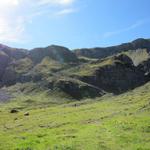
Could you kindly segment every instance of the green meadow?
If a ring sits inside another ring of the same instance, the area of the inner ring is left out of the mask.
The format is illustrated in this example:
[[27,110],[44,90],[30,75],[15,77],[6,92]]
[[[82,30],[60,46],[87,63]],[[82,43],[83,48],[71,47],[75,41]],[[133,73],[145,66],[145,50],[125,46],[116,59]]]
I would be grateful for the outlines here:
[[[4,104],[0,104],[0,150],[149,150],[150,148],[150,83],[145,85],[134,90],[118,96],[108,95],[100,98],[92,99],[86,99],[82,101],[75,101],[71,100],[66,101],[58,97],[48,96],[45,94],[36,93],[31,95],[23,95]],[[18,109],[19,113],[9,113],[12,108]],[[23,115],[28,111],[29,116]]]

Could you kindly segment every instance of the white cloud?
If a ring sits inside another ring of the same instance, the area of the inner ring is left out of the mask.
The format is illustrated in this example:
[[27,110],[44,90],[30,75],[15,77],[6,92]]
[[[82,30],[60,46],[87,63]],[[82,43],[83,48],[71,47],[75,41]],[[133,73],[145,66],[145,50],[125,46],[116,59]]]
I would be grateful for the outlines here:
[[69,8],[65,9],[64,9],[57,12],[56,13],[55,15],[57,16],[61,16],[69,14],[76,12],[77,12],[77,9]]
[[40,17],[38,16],[45,17],[49,17],[49,14],[53,15],[56,14],[60,16],[62,15],[66,15],[75,11],[72,4],[77,0],[0,0],[0,43],[7,42],[21,42],[21,40],[25,40],[26,34],[26,25],[30,23],[34,20],[35,17]]
[[43,5],[48,4],[53,5],[51,4],[62,5],[69,5],[73,3],[75,1],[73,0],[39,0],[39,4]]
[[0,18],[0,41],[5,42],[19,42],[24,39],[21,38],[23,38],[22,36],[24,33],[24,23],[21,19],[21,18],[16,19],[18,20],[13,21],[13,22],[3,18]]
[[19,4],[19,0],[1,0],[0,2],[1,6],[17,6]]
[[21,40],[21,36],[24,31],[24,26],[22,18],[21,19],[20,15],[16,15],[18,11],[19,1],[20,0],[0,0],[0,42],[15,42],[19,41],[20,38]]

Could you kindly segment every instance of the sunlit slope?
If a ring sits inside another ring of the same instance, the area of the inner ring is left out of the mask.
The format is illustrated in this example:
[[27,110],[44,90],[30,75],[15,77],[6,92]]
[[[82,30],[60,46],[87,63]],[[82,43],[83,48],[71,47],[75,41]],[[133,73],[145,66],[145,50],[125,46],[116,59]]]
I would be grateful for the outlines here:
[[[60,150],[129,150],[148,150],[150,147],[150,95],[150,83],[147,84],[132,91],[118,96],[112,96],[112,95],[99,98],[92,101],[88,99],[84,101],[73,102],[68,104],[56,105],[50,108],[48,103],[47,106],[43,108],[34,107],[34,103],[31,102],[32,107],[28,108],[26,107],[21,109],[18,113],[10,114],[11,103],[0,106],[0,150]],[[24,116],[25,112],[29,112],[29,116]]]

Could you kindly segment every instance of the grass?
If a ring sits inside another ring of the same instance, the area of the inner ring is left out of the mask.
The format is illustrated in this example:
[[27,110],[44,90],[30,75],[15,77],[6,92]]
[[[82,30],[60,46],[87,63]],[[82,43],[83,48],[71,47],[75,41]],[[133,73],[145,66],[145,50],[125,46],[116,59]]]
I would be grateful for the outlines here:
[[117,61],[115,60],[114,59],[110,57],[110,59],[108,56],[108,58],[98,61],[95,60],[94,62],[94,60],[89,63],[89,62],[73,68],[66,70],[65,69],[65,73],[66,75],[85,76],[89,76],[93,75],[93,74],[97,68],[104,67],[108,65],[112,65]]
[[33,67],[33,63],[32,63],[31,59],[27,58],[23,58],[23,59],[18,60],[14,63],[10,64],[8,68],[12,70],[14,70],[15,73],[20,74],[26,73]]
[[[122,65],[126,64],[126,63],[120,60],[113,56],[111,56],[100,60],[92,59],[88,59],[91,60],[87,62],[83,64],[82,64],[79,66],[73,67],[75,68],[70,68],[66,70],[64,70],[65,75],[76,76],[82,77],[83,76],[90,76],[94,75],[96,70],[102,68],[110,66],[116,65],[116,63],[118,64],[122,64]],[[118,54],[118,57],[120,54],[122,53]]]
[[[108,95],[104,97],[93,99],[88,99],[83,101],[73,102],[67,104],[55,105],[54,106],[49,103],[45,104],[44,107],[37,107],[35,101],[35,95],[28,96],[35,102],[29,101],[29,105],[21,109],[19,113],[13,114],[9,112],[12,107],[13,103],[15,103],[15,107],[19,105],[24,103],[24,100],[20,100],[20,104],[19,103],[19,99],[14,100],[6,104],[1,104],[0,109],[0,150],[149,150],[150,148],[150,92],[150,83],[145,85],[130,92],[117,96]],[[39,96],[39,100],[42,105],[42,99],[44,102],[45,93],[42,97]],[[24,112],[29,112],[30,116],[24,116]],[[49,96],[49,102],[54,98]],[[60,101],[61,97],[56,100]],[[32,107],[27,107],[30,105]]]
[[[50,89],[42,87],[42,86],[37,83],[29,82],[25,83],[17,83],[16,85],[8,87],[2,88],[7,91],[9,92],[7,93],[12,93],[11,96],[13,97],[8,103],[4,103],[2,108],[6,108],[10,110],[14,108],[16,108],[20,110],[27,108],[27,109],[31,109],[47,107],[47,106],[50,107],[62,104],[67,103],[73,100],[74,99],[70,99],[70,97],[66,94],[60,91],[51,91]],[[61,96],[61,100],[60,98]]]
[[52,71],[56,71],[62,69],[64,66],[58,62],[49,58],[50,57],[47,57],[43,59],[40,64],[37,65],[34,69],[35,72],[37,73],[42,72],[42,74],[48,74],[52,72]]
[[135,66],[139,65],[141,62],[145,61],[149,58],[149,54],[147,50],[148,49],[139,49],[135,51],[132,50],[124,52],[122,53],[125,54],[131,58]]

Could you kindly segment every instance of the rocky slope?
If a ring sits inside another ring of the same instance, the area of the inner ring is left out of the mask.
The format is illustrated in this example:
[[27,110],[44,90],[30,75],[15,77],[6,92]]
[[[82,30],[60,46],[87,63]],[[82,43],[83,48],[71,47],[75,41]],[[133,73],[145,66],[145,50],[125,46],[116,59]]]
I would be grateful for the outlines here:
[[53,45],[43,48],[36,48],[30,51],[22,49],[18,49],[7,47],[9,46],[0,45],[0,86],[11,86],[17,83],[22,83],[22,85],[26,83],[35,83],[42,88],[46,90],[56,91],[58,92],[60,91],[71,96],[72,97],[77,99],[81,99],[85,97],[92,97],[101,96],[107,93],[119,94],[142,85],[150,80],[149,69],[150,59],[149,55],[150,47],[150,39],[138,39],[130,43],[126,43],[118,46],[103,48],[86,49],[82,49],[71,51],[67,48],[59,46]]
[[134,65],[132,61],[127,55],[123,54],[120,54],[118,55],[106,58],[102,60],[100,60],[86,64],[82,65],[82,67],[77,69],[72,69],[70,73],[70,76],[80,79],[82,81],[100,88],[107,92],[117,94],[127,91],[143,84],[148,80],[147,76],[145,74],[145,70],[141,70],[143,69],[135,66]]

